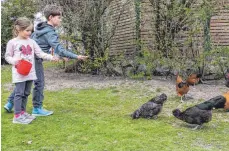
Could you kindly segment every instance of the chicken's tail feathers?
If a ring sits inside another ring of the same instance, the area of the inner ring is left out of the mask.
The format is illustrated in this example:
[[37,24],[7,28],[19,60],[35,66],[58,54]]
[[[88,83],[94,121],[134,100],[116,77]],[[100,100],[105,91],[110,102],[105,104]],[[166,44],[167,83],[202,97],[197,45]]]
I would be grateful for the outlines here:
[[202,76],[201,72],[200,74],[199,72],[197,75],[197,78],[201,78]]
[[184,80],[180,77],[182,76],[177,75],[176,78],[176,83],[180,83]]
[[201,78],[202,76],[202,74],[200,73],[192,73],[187,77],[192,77]]
[[226,76],[227,79],[229,79],[229,73],[227,73]]

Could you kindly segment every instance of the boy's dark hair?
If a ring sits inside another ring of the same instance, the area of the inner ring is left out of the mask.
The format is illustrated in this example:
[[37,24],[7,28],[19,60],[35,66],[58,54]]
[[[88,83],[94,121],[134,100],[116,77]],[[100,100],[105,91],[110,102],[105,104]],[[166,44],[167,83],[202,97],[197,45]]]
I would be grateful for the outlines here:
[[46,19],[49,20],[49,16],[52,16],[50,15],[55,16],[60,16],[61,14],[61,10],[59,6],[55,5],[48,5],[44,8],[43,12]]

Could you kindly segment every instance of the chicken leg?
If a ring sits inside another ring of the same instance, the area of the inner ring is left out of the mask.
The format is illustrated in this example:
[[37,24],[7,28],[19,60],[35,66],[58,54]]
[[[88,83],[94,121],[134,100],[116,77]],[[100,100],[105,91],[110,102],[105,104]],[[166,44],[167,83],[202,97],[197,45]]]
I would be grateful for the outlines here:
[[203,126],[204,125],[198,125],[191,130],[194,130],[201,129]]

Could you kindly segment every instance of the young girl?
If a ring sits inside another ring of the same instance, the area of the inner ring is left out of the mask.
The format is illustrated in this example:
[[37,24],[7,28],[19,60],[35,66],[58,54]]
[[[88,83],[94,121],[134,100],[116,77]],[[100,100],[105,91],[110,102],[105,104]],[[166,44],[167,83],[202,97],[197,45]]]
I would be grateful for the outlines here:
[[[31,34],[33,27],[33,26],[30,20],[24,17],[20,18],[18,18],[15,22],[13,32],[14,38],[9,41],[7,45],[5,56],[5,58],[8,63],[13,65],[12,68],[12,80],[15,85],[14,105],[15,107],[14,114],[13,123],[25,124],[29,124],[35,117],[30,115],[26,111],[27,100],[30,93],[33,80],[37,80],[34,64],[34,54],[35,54],[39,57],[44,59],[56,61],[58,59],[49,54],[44,53],[36,43],[35,41],[29,38]],[[31,63],[32,65],[28,75],[23,75],[17,72],[17,66],[20,60],[25,60]]]
[[[70,59],[85,60],[89,57],[87,56],[78,55],[64,48],[64,47],[59,41],[59,37],[56,31],[56,26],[60,26],[62,19],[61,21],[62,13],[60,7],[56,5],[47,5],[44,9],[44,15],[47,20],[47,22],[42,22],[38,24],[37,23],[36,29],[34,32],[31,36],[32,39],[35,40],[42,50],[42,51],[47,53],[50,51],[50,47],[54,49],[54,53],[61,57],[66,57]],[[34,81],[33,95],[32,100],[33,102],[33,106],[32,115],[37,116],[48,116],[53,114],[53,111],[47,110],[43,108],[45,79],[44,74],[43,64],[43,60],[36,56],[35,60],[36,68],[35,67],[36,72],[37,80]],[[8,99],[7,104],[4,105],[4,110],[5,108],[7,112],[11,112],[13,105],[14,95],[15,97],[14,90],[13,92]]]

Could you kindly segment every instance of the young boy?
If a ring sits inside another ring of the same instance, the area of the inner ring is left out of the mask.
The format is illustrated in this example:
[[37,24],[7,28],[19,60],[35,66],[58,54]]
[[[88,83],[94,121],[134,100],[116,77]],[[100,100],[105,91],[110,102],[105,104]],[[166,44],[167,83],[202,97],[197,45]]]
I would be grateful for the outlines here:
[[[50,48],[54,48],[54,53],[58,54],[61,57],[66,57],[72,59],[86,60],[87,56],[77,55],[69,51],[68,51],[60,44],[58,36],[55,30],[55,27],[59,26],[61,23],[61,11],[58,6],[54,5],[47,5],[44,9],[44,16],[46,17],[47,21],[48,22],[42,22],[37,25],[35,31],[31,36],[32,39],[35,40],[42,50],[43,52],[48,53],[49,53]],[[34,81],[33,98],[33,108],[32,115],[37,116],[47,116],[53,114],[53,111],[50,111],[46,110],[41,106],[43,106],[44,94],[43,96],[44,86],[44,71],[42,61],[43,63],[43,59],[39,58],[36,55],[35,60],[35,68],[36,72],[37,80]],[[3,107],[9,112],[11,112],[13,105],[14,92],[13,92],[8,99],[8,100],[7,104]]]

